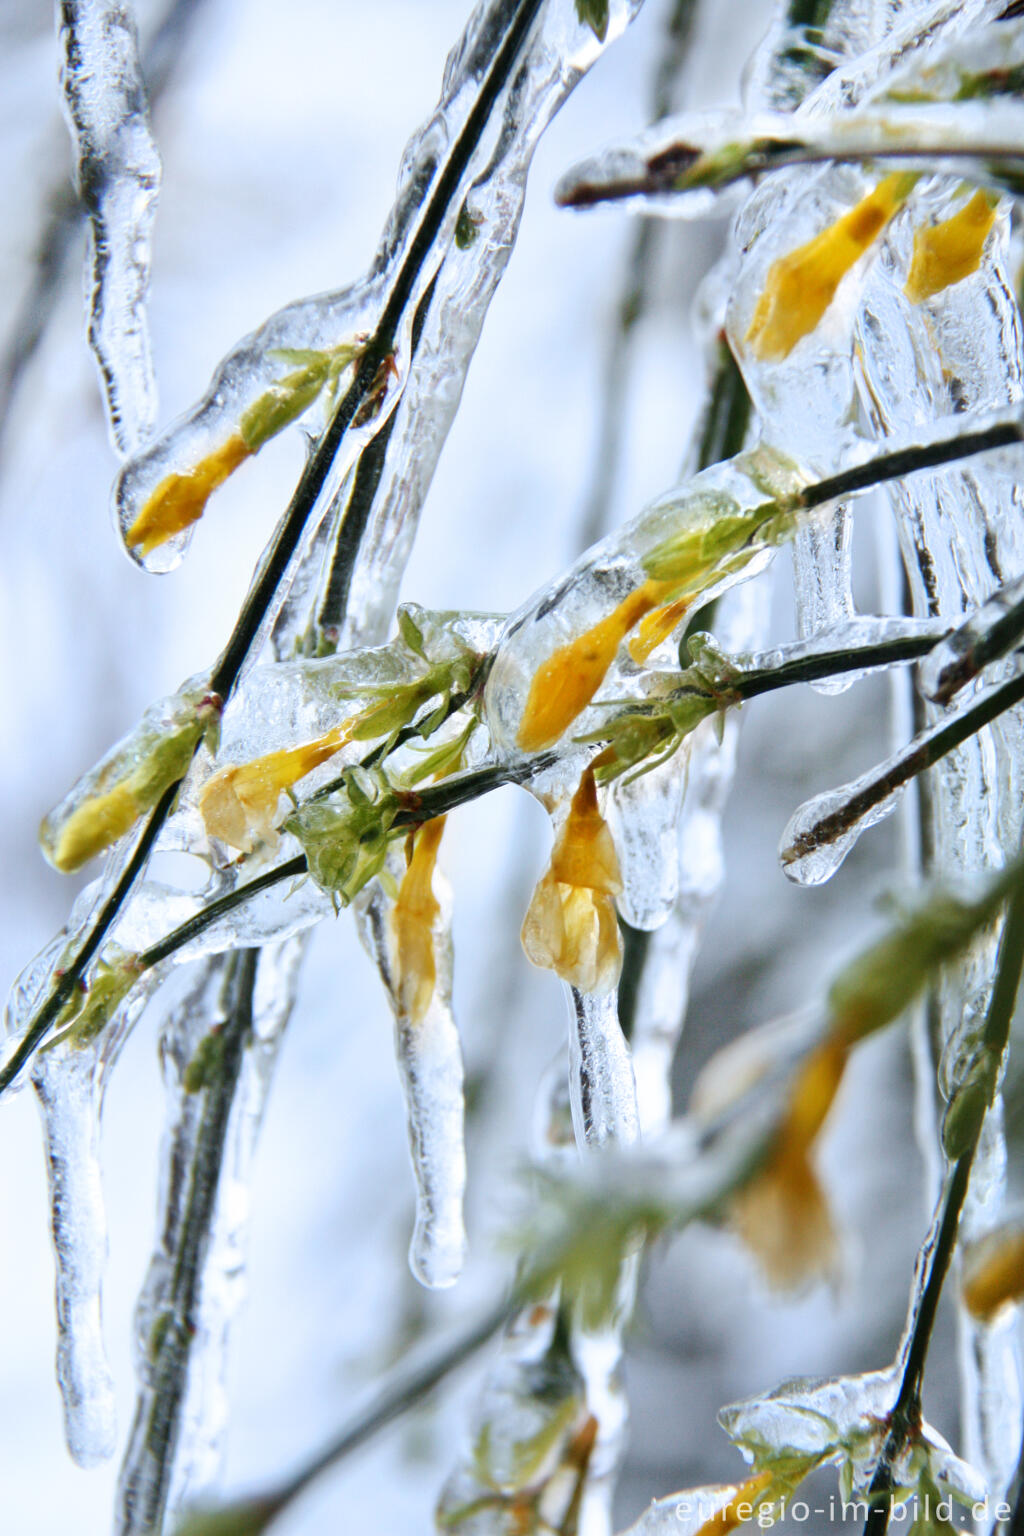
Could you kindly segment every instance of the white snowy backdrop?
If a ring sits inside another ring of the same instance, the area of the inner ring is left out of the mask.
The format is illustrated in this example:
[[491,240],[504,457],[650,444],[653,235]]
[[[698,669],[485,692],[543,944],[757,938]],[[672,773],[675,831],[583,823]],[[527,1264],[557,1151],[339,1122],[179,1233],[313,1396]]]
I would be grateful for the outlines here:
[[[517,944],[521,916],[548,849],[543,815],[509,788],[454,817],[443,857],[455,890],[456,1002],[470,1073],[481,1081],[469,1139],[471,1265],[455,1292],[431,1296],[414,1286],[404,1260],[413,1205],[388,1009],[347,914],[316,931],[270,1101],[252,1191],[248,1300],[232,1342],[227,1487],[246,1488],[290,1467],[349,1415],[411,1338],[462,1318],[492,1293],[504,1270],[492,1243],[512,1208],[511,1181],[528,1145],[537,1083],[564,1038],[560,987],[528,966]],[[466,17],[463,1],[202,0],[173,81],[154,116],[165,172],[154,250],[151,316],[163,423],[201,393],[216,361],[239,336],[289,299],[345,283],[365,267],[389,207],[402,145],[436,100],[445,55]],[[280,440],[224,491],[181,571],[150,578],[123,559],[110,526],[107,497],[114,470],[83,330],[79,265],[74,262],[43,345],[18,392],[0,449],[3,879],[0,973],[9,980],[65,919],[71,885],[43,865],[34,838],[40,816],[152,699],[170,691],[218,651],[300,463],[298,442]],[[581,85],[540,145],[518,247],[490,312],[402,591],[429,606],[508,610],[575,556],[593,458],[602,357],[619,296],[628,225],[621,213],[559,214],[550,193],[560,172],[608,138],[644,124],[663,11],[654,1]],[[872,1368],[890,1359],[902,1321],[910,1266],[926,1217],[902,1038],[887,1037],[859,1055],[825,1144],[824,1167],[838,1179],[848,1261],[843,1289],[788,1305],[764,1295],[752,1263],[729,1236],[694,1231],[652,1261],[627,1365],[634,1428],[617,1504],[624,1525],[657,1493],[737,1475],[738,1458],[713,1421],[718,1406],[795,1374]],[[843,698],[779,697],[745,710],[738,776],[726,821],[727,882],[697,968],[685,1080],[720,1041],[815,994],[872,923],[872,897],[896,876],[900,834],[894,822],[872,834],[824,892],[797,891],[783,880],[774,849],[787,816],[806,795],[858,772],[886,750],[889,705],[883,684],[865,683]],[[21,1536],[108,1528],[116,1465],[81,1473],[65,1455],[53,1368],[52,1266],[35,1104],[23,1093],[0,1111],[0,1531]],[[638,347],[617,520],[673,481],[698,405],[704,370],[690,325],[691,300],[726,228],[716,221],[672,231]],[[69,174],[70,152],[58,109],[51,13],[42,0],[6,0],[0,13],[3,236],[0,275],[4,327],[13,325],[50,195]],[[111,1245],[104,1317],[123,1435],[132,1411],[131,1313],[152,1242],[161,1104],[154,1009],[136,1031],[110,1087],[103,1146]],[[336,1530],[423,1531],[451,1461],[479,1360],[442,1397],[320,1484],[281,1523],[281,1536]],[[764,5],[704,5],[684,97],[693,106],[737,100],[740,68],[765,26]],[[931,1416],[953,1434],[939,1339]],[[865,608],[871,607],[871,513],[857,523]],[[793,633],[781,561],[772,621],[779,636]]]

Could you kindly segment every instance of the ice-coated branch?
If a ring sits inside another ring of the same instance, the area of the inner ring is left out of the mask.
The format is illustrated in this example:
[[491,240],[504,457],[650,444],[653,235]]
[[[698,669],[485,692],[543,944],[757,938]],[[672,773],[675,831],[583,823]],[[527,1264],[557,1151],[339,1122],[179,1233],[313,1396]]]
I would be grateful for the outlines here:
[[789,821],[780,844],[780,858],[787,876],[801,884],[816,885],[832,877],[862,832],[877,823],[894,810],[900,793],[908,782],[1024,700],[1024,671],[985,690],[968,706],[920,734],[909,746],[854,782],[806,801]]
[[88,336],[100,370],[112,439],[123,457],[134,452],[148,439],[156,419],[156,393],[145,308],[149,277],[150,244],[161,174],[160,160],[150,129],[146,91],[139,60],[135,19],[129,0],[60,0],[61,78],[65,107],[77,153],[76,182],[90,223],[92,254]]
[[[45,223],[37,239],[31,280],[16,314],[9,342],[0,358],[0,444],[9,421],[19,386],[43,339],[63,287],[71,255],[86,210],[71,186],[62,186],[51,193]],[[149,41],[142,48],[142,72],[148,91],[150,110],[154,110],[177,68],[186,38],[205,0],[171,0]]]
[[940,1296],[951,1261],[984,1120],[997,1092],[1002,1060],[1007,1046],[1024,960],[1024,892],[1018,887],[1011,895],[1006,913],[992,993],[976,1060],[948,1105],[943,1131],[944,1146],[950,1166],[933,1225],[919,1256],[911,1314],[899,1357],[902,1370],[899,1392],[890,1417],[887,1437],[868,1490],[869,1510],[864,1536],[884,1536],[891,1513],[892,1469],[910,1435],[919,1427],[921,1412],[921,1395],[927,1356]]
[[[538,11],[540,0],[520,0],[504,14],[489,66],[484,71],[471,109],[445,159],[435,170],[415,228],[392,278],[375,332],[366,342],[353,378],[307,462],[295,492],[261,564],[226,647],[212,672],[210,690],[225,700],[232,694],[244,666],[265,640],[279,602],[303,553],[305,532],[331,476],[346,433],[361,411],[371,406],[380,369],[388,358],[399,328],[412,319],[405,314],[410,300],[418,294],[425,266],[435,259],[434,247],[449,220],[449,204],[486,129],[490,113],[509,76]],[[126,903],[175,802],[180,779],[165,789],[135,840],[110,893],[97,914],[87,922],[75,950],[52,983],[26,1027],[19,1052],[0,1069],[0,1094],[4,1091],[65,1006]]]

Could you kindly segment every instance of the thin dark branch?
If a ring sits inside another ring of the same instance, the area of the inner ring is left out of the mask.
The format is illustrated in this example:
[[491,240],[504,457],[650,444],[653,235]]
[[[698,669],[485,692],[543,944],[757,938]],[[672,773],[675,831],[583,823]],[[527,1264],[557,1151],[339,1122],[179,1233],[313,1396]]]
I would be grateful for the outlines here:
[[872,779],[834,811],[822,818],[795,838],[782,855],[788,862],[838,838],[854,826],[870,811],[908,782],[1007,711],[1024,701],[1024,672],[986,691],[970,707],[911,743],[903,752],[882,767]]
[[[894,1464],[921,1423],[921,1394],[927,1357],[942,1288],[951,1262],[962,1211],[985,1115],[978,1114],[966,1142],[949,1171],[933,1229],[922,1252],[923,1278],[914,1307],[913,1319],[905,1347],[900,1388],[890,1416],[888,1435],[868,1491],[869,1510],[864,1536],[884,1536],[890,1519]],[[995,1067],[1006,1049],[1024,962],[1024,889],[1018,886],[1011,896],[1005,919],[994,983],[981,1041],[993,1067],[988,1103],[996,1087]]]
[[922,470],[933,469],[988,451],[1020,443],[1024,437],[1020,418],[995,423],[987,428],[876,456],[859,465],[827,478],[808,488],[802,495],[802,505],[809,509],[831,501],[840,501],[855,493]]
[[[350,424],[372,394],[379,368],[389,355],[416,284],[443,227],[448,209],[543,1],[518,0],[464,126],[432,184],[419,224],[392,282],[377,328],[365,347],[354,380],[342,398],[308,462],[246,598],[230,639],[211,675],[210,690],[225,700],[231,695],[317,505]],[[124,905],[172,808],[181,780],[166,789],[147,821],[124,871],[85,939],[37,1011],[17,1051],[0,1071],[0,1095],[5,1091],[55,1021]],[[351,528],[352,537],[365,530]],[[369,503],[361,511],[368,519]]]

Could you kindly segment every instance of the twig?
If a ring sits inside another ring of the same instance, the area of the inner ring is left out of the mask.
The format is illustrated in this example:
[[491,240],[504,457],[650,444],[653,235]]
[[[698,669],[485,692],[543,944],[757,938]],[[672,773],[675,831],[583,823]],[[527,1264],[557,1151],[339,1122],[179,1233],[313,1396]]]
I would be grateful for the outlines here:
[[[443,226],[448,208],[483,134],[490,116],[543,0],[515,0],[501,40],[463,128],[432,183],[418,227],[396,273],[375,332],[365,346],[353,382],[340,401],[305,468],[244,603],[234,630],[211,675],[210,690],[226,701],[230,697],[318,503],[349,426],[371,394],[381,364],[388,357],[416,283]],[[143,827],[130,858],[111,895],[37,1011],[17,1051],[0,1070],[0,1095],[5,1091],[66,1004],[126,901],[170,812],[182,780],[167,788]],[[351,526],[347,534],[357,546],[371,509],[368,502],[356,510],[364,526]]]
[[[967,1142],[950,1169],[932,1229],[922,1251],[924,1278],[913,1306],[912,1322],[904,1345],[903,1370],[898,1394],[890,1416],[888,1434],[868,1491],[869,1510],[864,1536],[884,1536],[890,1519],[894,1464],[921,1423],[921,1394],[927,1355],[941,1292],[953,1254],[960,1219],[984,1119],[981,1112],[970,1127]],[[1004,924],[993,989],[981,1038],[982,1047],[993,1067],[987,1108],[996,1089],[996,1068],[1007,1046],[1024,959],[1024,890],[1019,885],[1011,895]]]
[[853,827],[871,810],[916,776],[931,766],[1004,713],[1024,700],[1024,675],[1023,671],[1002,684],[986,690],[973,704],[938,727],[929,730],[881,767],[872,779],[836,809],[797,835],[782,856],[788,863],[824,843],[831,842]]
[[[263,1531],[319,1477],[351,1454],[389,1424],[422,1401],[453,1372],[495,1336],[515,1314],[515,1304],[504,1300],[423,1365],[400,1377],[380,1393],[367,1409],[333,1437],[294,1474],[277,1488],[246,1501],[242,1507],[259,1509],[262,1519],[256,1529]],[[191,1529],[191,1522],[186,1522],[182,1536]],[[202,1516],[195,1523],[202,1530]]]
[[180,1229],[176,1234],[175,1262],[167,1300],[169,1308],[153,1321],[159,1333],[151,1345],[154,1355],[149,1403],[141,1398],[135,1433],[142,1429],[148,1458],[141,1486],[127,1485],[122,1494],[131,1503],[133,1528],[159,1530],[162,1526],[184,1402],[191,1351],[198,1330],[205,1257],[215,1212],[228,1125],[253,1021],[253,998],[259,951],[251,948],[227,959],[221,995],[223,1021],[218,1033],[219,1048],[216,1065],[202,1089],[203,1101],[196,1138],[188,1168],[189,1188]]

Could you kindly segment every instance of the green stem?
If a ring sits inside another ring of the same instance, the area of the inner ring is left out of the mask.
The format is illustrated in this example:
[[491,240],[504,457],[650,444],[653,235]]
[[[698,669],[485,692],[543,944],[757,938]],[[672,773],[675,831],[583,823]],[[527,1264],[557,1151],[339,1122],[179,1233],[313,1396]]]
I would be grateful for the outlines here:
[[[884,1536],[890,1519],[894,1464],[920,1426],[922,1389],[927,1357],[942,1289],[949,1269],[984,1120],[981,1114],[972,1126],[966,1145],[949,1170],[931,1232],[922,1250],[918,1265],[923,1278],[913,1305],[912,1320],[903,1353],[903,1370],[898,1394],[890,1416],[889,1431],[868,1492],[869,1512],[864,1536]],[[1007,1047],[1024,960],[1024,888],[1018,884],[1011,894],[1004,923],[992,993],[980,1044],[994,1063],[1000,1061]],[[996,1086],[994,1079],[987,1105],[994,1100]]]

